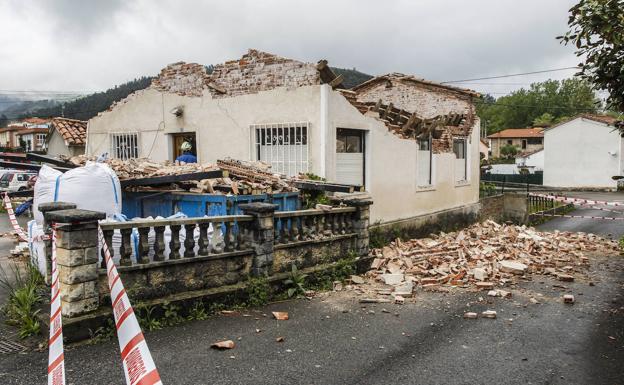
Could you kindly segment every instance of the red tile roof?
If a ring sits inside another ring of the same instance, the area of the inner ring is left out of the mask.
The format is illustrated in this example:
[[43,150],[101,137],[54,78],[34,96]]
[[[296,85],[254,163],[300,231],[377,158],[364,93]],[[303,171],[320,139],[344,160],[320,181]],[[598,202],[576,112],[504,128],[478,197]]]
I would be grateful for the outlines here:
[[55,128],[63,138],[68,145],[85,145],[86,141],[86,136],[87,122],[85,121],[63,118],[56,117],[52,121],[52,125],[51,130]]
[[17,131],[16,130],[16,135],[24,135],[38,133],[47,133],[49,129],[45,128],[24,128]]
[[543,132],[544,128],[520,128],[516,129],[509,129],[503,130],[494,134],[488,136],[486,137],[492,139],[495,138],[535,138],[544,136]]

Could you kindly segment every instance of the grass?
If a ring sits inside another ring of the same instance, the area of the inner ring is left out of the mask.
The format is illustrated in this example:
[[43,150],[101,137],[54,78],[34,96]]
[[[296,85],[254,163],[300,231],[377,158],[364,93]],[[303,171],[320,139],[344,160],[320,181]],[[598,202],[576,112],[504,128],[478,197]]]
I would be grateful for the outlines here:
[[10,272],[0,268],[0,286],[8,292],[8,299],[6,304],[1,308],[6,317],[6,323],[15,326],[19,328],[19,336],[22,338],[40,334],[41,330],[41,326],[38,318],[39,310],[36,306],[41,302],[44,280],[38,270],[28,262],[25,273],[20,269],[19,265],[15,264],[10,265]]

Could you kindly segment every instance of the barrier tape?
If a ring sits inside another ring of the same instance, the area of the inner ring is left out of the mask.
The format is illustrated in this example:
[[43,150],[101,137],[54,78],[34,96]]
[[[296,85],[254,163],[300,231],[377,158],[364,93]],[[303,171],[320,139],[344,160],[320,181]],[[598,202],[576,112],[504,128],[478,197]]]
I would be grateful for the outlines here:
[[98,236],[103,249],[107,272],[108,281],[118,339],[127,385],[145,385],[162,384],[161,380],[134,312],[106,243],[101,228],[98,228]]
[[4,198],[4,203],[11,223],[14,230],[20,239],[25,242],[28,242],[28,237],[24,231],[19,225],[13,210],[12,204],[8,195],[8,193],[5,193]]
[[592,200],[562,196],[555,195],[541,194],[531,193],[528,195],[539,197],[551,199],[558,201],[574,203],[575,202],[581,202],[578,204],[587,205],[597,205],[618,206],[624,206],[624,202],[612,202],[604,201]]
[[575,218],[593,219],[610,220],[624,220],[624,217],[611,217],[589,216],[576,215],[558,214],[549,214],[536,213],[531,215],[540,216],[556,217]]
[[51,302],[50,319],[49,348],[48,371],[48,385],[65,385],[65,373],[63,340],[62,327],[61,302],[59,280],[59,272],[57,267],[56,250],[56,231],[53,227],[52,234],[52,257],[51,255],[52,269]]

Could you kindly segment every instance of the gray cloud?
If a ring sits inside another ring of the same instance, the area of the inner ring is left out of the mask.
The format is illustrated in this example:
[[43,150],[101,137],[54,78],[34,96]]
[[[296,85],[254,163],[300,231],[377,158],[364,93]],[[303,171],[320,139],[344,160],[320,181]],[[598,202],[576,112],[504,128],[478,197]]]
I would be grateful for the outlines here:
[[[0,3],[0,24],[12,33],[0,35],[0,73],[12,75],[0,78],[0,89],[91,90],[104,89],[137,76],[155,74],[166,64],[181,60],[211,64],[238,57],[249,48],[256,48],[293,58],[312,62],[326,57],[332,65],[355,68],[370,73],[403,72],[439,81],[530,71],[574,65],[578,62],[570,48],[562,46],[553,38],[566,30],[567,12],[574,0],[528,0],[416,1],[400,0],[383,2],[368,0],[298,2],[285,0],[246,1],[240,0],[221,2],[212,1],[146,0],[129,1],[29,0]],[[571,75],[571,71],[537,76],[512,78],[489,83],[522,83]],[[505,92],[522,85],[473,85],[478,91]]]

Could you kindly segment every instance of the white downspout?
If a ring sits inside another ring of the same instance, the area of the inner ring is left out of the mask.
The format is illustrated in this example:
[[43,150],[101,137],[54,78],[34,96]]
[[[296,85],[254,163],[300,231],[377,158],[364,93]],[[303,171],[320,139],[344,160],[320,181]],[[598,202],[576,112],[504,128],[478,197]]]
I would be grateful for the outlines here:
[[329,96],[330,86],[326,84],[322,84],[320,87],[320,153],[320,167],[319,172],[321,177],[326,178],[326,166],[327,160],[326,156],[327,140],[327,134],[329,130]]

